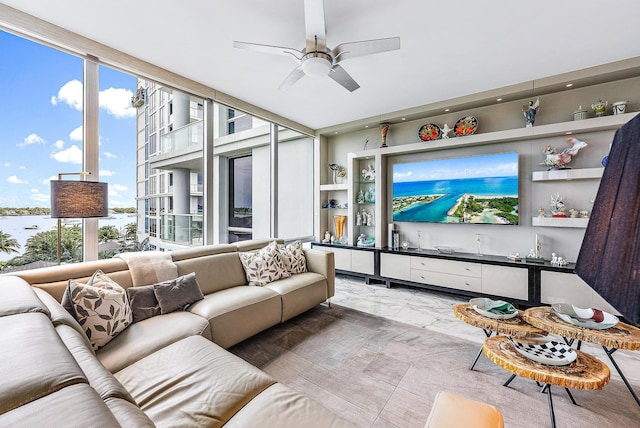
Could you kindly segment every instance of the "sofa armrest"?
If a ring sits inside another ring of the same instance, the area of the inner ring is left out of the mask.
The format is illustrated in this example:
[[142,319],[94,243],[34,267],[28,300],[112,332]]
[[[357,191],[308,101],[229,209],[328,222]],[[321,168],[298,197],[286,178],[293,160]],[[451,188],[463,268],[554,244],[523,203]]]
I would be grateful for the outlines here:
[[313,249],[303,249],[307,262],[307,267],[309,271],[321,274],[327,279],[327,284],[328,288],[327,293],[328,298],[333,297],[335,293],[335,270],[334,253],[332,252]]

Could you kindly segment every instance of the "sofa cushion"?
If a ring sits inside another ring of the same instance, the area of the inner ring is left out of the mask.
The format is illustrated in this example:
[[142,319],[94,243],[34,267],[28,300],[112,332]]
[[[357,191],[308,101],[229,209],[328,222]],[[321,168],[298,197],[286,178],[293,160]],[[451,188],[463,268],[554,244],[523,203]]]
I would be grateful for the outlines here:
[[[5,427],[65,427],[72,426],[109,428],[134,425],[121,425],[109,408],[92,388],[86,384],[74,384],[52,391],[47,395],[40,397],[31,397],[32,400],[21,406],[5,413],[0,414],[0,426]],[[47,363],[46,367],[50,371],[52,366]],[[45,361],[45,355],[40,362]],[[15,390],[14,395],[19,393]]]
[[292,276],[272,283],[266,286],[281,295],[282,301],[282,322],[294,317],[312,308],[317,305],[326,301],[328,297],[327,292],[327,282],[325,277],[317,273],[311,272],[307,272]]
[[161,314],[161,309],[154,290],[154,285],[148,285],[146,286],[141,286],[131,287],[127,289],[127,293],[129,300],[133,318],[133,323],[135,323],[151,317],[156,316]]
[[247,284],[245,273],[241,262],[236,252],[212,255],[176,261],[178,268],[179,275],[184,275],[194,271],[199,282],[202,292],[206,295],[232,287]]
[[0,317],[0,349],[2,349],[2,388],[0,388],[0,414],[24,405],[73,384],[87,383],[86,377],[55,331],[48,317],[41,313],[26,313],[10,316]]
[[209,323],[206,319],[189,312],[179,311],[146,319],[138,323],[134,323],[109,343],[97,351],[96,355],[100,361],[109,371],[113,373],[168,345],[186,337],[197,335],[201,335],[209,339],[211,338]]
[[73,305],[73,312],[77,321],[84,329],[95,350],[105,345],[132,323],[132,316],[126,291],[100,270],[97,270],[86,284],[70,279],[67,291],[67,297]]
[[275,383],[257,396],[237,413],[225,424],[225,428],[261,427],[296,428],[313,426],[318,427],[344,428],[355,426],[349,422],[338,417],[319,403],[280,383]]
[[202,337],[195,336],[181,340],[163,348],[116,373],[116,377],[131,393],[145,413],[159,426],[221,426],[255,397],[276,381],[260,370]]
[[298,240],[286,245],[281,244],[277,246],[278,250],[282,256],[282,259],[288,272],[292,275],[307,272],[306,258],[303,250],[301,241]]
[[212,341],[225,348],[233,345],[266,329],[279,323],[281,319],[281,297],[275,290],[264,287],[237,286],[206,295],[204,300],[199,301],[190,307],[189,311],[209,320]]
[[103,400],[122,427],[149,428],[155,427],[155,425],[147,415],[135,404],[130,403],[129,401],[117,398],[108,398]]
[[19,277],[7,275],[2,280],[2,299],[0,299],[0,317],[9,316],[15,314],[33,312],[40,312],[49,315],[48,309],[37,297],[29,283]]
[[160,306],[162,315],[179,310],[184,310],[190,305],[204,298],[203,294],[197,281],[195,272],[170,280],[154,284],[153,289]]
[[239,256],[246,274],[247,281],[249,285],[263,286],[269,283],[280,279],[289,277],[290,275],[285,266],[282,256],[278,250],[276,243],[272,243],[260,250],[253,252],[238,252]]

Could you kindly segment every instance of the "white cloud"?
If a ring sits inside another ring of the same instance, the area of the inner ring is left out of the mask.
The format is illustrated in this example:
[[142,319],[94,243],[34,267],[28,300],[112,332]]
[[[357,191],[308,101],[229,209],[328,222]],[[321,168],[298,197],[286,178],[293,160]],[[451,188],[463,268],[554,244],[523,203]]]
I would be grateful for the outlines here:
[[[108,191],[109,197],[117,197],[121,196],[120,193],[125,191],[129,189],[125,186],[117,184],[110,184],[108,187]],[[111,206],[111,200],[109,203],[110,203]]]
[[62,163],[66,163],[81,164],[82,162],[82,151],[77,145],[73,145],[66,149],[52,153],[51,157],[57,161]]
[[11,167],[12,164],[7,162],[5,162],[4,165],[4,167]]
[[43,138],[38,135],[34,133],[29,135],[23,140],[23,142],[17,144],[18,147],[24,147],[29,145],[38,144],[45,144],[46,142]]
[[52,105],[56,105],[61,102],[66,104],[75,109],[82,112],[83,104],[83,87],[82,82],[74,79],[64,84],[60,89],[57,96],[52,96],[51,101]]
[[9,176],[6,181],[12,184],[28,184],[28,181],[26,180],[19,179],[17,176],[13,175],[14,176]]
[[393,176],[394,180],[397,180],[406,179],[412,176],[414,174],[410,171],[409,171],[405,173],[394,173]]
[[131,106],[131,99],[133,92],[127,89],[121,88],[109,88],[99,92],[99,103],[100,107],[105,109],[107,113],[117,118],[135,117],[136,113],[136,109]]
[[45,186],[49,186],[51,180],[58,180],[58,176],[56,175],[52,176],[51,176],[42,180],[42,184]]
[[76,128],[69,133],[69,139],[72,141],[82,141],[83,139],[83,127],[81,124],[80,126]]
[[18,170],[26,170],[27,168],[26,166],[22,166],[22,165],[18,167]]
[[41,193],[36,189],[32,189],[32,194],[31,192],[30,198],[32,201],[39,202],[49,202],[50,200],[50,195]]
[[101,176],[106,177],[115,175],[115,172],[108,170],[100,170],[99,172],[99,176]]
[[116,159],[120,158],[118,156],[110,152],[105,151],[104,153],[103,151],[103,155],[108,158]]
[[66,143],[62,140],[57,140],[54,144],[55,148],[57,148],[59,150],[63,149],[65,144]]

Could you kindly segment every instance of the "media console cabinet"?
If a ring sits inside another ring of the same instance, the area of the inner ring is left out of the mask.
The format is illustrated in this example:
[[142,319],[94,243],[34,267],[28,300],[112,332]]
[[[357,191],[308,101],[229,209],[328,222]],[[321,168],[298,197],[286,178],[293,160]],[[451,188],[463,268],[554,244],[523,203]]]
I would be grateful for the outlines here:
[[446,254],[436,250],[422,249],[393,250],[388,247],[375,247],[369,248],[313,242],[312,247],[334,253],[336,273],[362,277],[368,285],[371,280],[381,282],[390,287],[395,284],[417,287],[468,297],[485,297],[501,298],[523,306],[536,306],[561,302],[568,302],[581,307],[595,307],[614,313],[618,312],[573,273],[574,263],[561,267],[552,265],[547,261],[543,263],[534,263],[523,261],[513,261],[504,256],[485,255],[457,252]]

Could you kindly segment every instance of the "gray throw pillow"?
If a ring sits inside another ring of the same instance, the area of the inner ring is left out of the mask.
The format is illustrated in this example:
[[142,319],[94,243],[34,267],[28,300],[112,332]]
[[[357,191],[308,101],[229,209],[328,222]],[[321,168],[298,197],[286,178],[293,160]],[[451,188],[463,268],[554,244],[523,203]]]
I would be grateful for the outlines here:
[[145,286],[128,287],[127,292],[133,316],[133,323],[138,322],[161,314],[160,306],[154,291],[154,285],[149,285]]
[[172,280],[161,282],[153,285],[155,295],[159,303],[162,315],[179,310],[183,310],[194,302],[204,299],[203,294],[197,281],[195,273],[191,273]]

